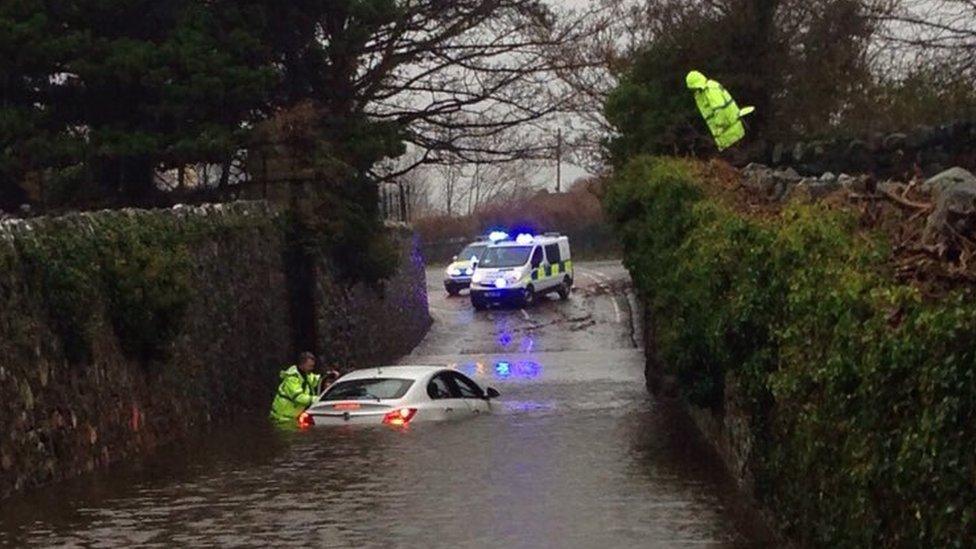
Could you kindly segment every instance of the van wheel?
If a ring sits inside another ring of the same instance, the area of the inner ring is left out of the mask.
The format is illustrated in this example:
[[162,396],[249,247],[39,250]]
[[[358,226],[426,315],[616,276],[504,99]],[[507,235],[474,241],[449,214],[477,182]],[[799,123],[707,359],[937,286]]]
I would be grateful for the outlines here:
[[564,279],[557,290],[558,295],[560,299],[564,301],[568,299],[571,291],[571,287],[570,283],[568,279]]
[[535,291],[533,286],[529,285],[524,289],[522,297],[522,306],[529,307],[533,305],[535,301]]

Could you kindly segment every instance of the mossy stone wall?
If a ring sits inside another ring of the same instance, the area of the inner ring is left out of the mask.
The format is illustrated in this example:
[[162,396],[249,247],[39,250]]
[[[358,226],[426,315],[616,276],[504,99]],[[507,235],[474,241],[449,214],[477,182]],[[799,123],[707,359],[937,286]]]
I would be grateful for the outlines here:
[[[75,214],[63,217],[0,222],[0,426],[0,498],[31,487],[74,476],[145,451],[236,414],[265,415],[282,366],[292,362],[297,351],[293,268],[287,264],[286,222],[280,212],[265,202],[235,203],[148,211],[128,210]],[[424,335],[429,324],[422,262],[410,233],[403,228],[396,237],[406,259],[397,274],[385,283],[386,291],[335,284],[328,265],[318,265],[314,287],[304,295],[316,295],[315,333],[328,334],[317,350],[341,365],[369,365],[409,351]]]

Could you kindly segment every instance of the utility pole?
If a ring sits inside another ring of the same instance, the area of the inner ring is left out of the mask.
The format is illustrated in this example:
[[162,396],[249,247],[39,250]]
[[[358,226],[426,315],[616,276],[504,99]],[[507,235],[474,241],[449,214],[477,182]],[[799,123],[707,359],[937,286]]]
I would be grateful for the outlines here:
[[477,209],[480,204],[480,163],[475,164],[475,169],[473,178],[474,186],[474,208]]
[[561,167],[562,149],[562,145],[561,128],[557,130],[556,159],[556,193],[561,193]]

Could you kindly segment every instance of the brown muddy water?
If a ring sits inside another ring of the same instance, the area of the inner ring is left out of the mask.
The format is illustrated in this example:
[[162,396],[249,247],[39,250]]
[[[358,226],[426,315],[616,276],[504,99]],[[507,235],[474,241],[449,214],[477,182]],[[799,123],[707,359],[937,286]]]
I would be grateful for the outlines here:
[[447,299],[442,290],[439,271],[430,270],[431,309],[436,322],[428,339],[402,363],[449,363],[502,393],[493,414],[450,423],[417,424],[403,431],[386,428],[317,428],[306,431],[280,431],[258,417],[227,418],[220,427],[136,461],[0,502],[0,546],[162,547],[185,546],[446,547],[724,547],[769,545],[770,535],[681,410],[650,398],[643,386],[643,357],[633,340],[629,299],[624,288],[627,275],[617,263],[580,264],[577,290],[569,302],[547,301],[526,311],[515,309],[474,313],[465,297]]

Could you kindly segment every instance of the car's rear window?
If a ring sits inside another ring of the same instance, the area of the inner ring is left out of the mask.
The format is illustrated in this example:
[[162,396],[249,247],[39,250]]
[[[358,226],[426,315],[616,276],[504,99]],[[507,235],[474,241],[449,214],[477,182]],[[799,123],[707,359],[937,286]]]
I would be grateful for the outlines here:
[[338,382],[329,388],[322,398],[323,401],[354,400],[399,399],[405,394],[413,383],[413,380],[392,378],[373,378],[369,379],[361,379]]

